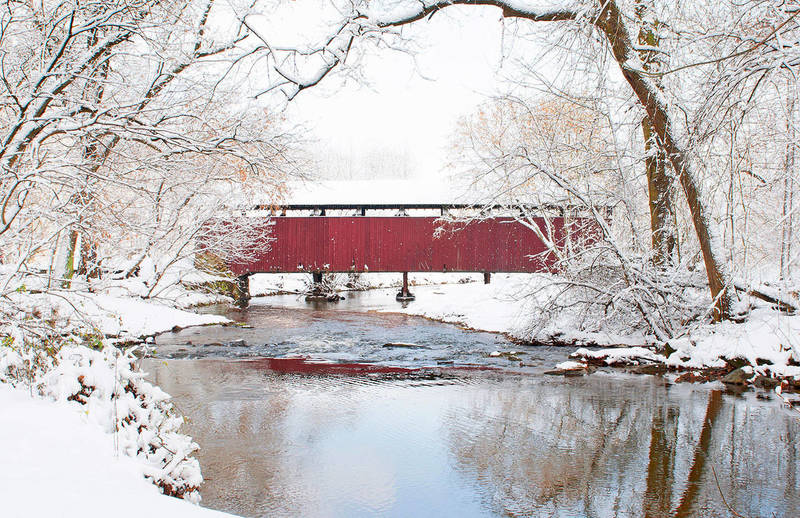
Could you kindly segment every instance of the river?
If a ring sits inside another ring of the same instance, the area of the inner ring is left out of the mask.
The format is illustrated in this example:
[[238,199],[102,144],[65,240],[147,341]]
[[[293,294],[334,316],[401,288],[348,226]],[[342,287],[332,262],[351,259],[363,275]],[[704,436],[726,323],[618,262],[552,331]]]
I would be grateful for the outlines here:
[[[300,516],[309,517],[654,516],[800,516],[799,413],[783,407],[765,392],[728,393],[713,385],[673,384],[661,377],[632,375],[603,369],[584,377],[547,376],[543,373],[571,351],[553,347],[526,347],[513,344],[500,335],[470,331],[412,316],[361,311],[375,298],[394,296],[388,289],[364,295],[354,294],[343,303],[311,305],[294,296],[257,298],[248,309],[209,308],[249,326],[192,328],[159,336],[155,357],[144,361],[150,378],[173,396],[176,406],[187,418],[186,430],[201,446],[198,456],[206,481],[202,488],[204,506],[250,517]],[[514,355],[490,356],[496,350]]]

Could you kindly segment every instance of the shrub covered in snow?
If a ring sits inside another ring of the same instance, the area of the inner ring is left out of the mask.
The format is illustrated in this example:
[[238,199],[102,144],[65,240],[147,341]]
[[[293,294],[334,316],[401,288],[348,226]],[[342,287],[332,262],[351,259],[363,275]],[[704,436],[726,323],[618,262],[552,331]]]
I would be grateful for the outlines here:
[[86,418],[114,436],[118,451],[141,462],[144,476],[160,488],[163,493],[198,503],[200,499],[199,489],[202,479],[199,463],[192,455],[199,447],[190,438],[178,431],[183,421],[169,400],[170,396],[144,379],[144,374],[137,368],[133,350],[122,351],[114,347],[106,346],[99,351],[82,345],[65,345],[59,348],[16,346],[14,339],[8,336],[0,350],[0,381],[15,384],[25,384],[43,396],[73,404]]

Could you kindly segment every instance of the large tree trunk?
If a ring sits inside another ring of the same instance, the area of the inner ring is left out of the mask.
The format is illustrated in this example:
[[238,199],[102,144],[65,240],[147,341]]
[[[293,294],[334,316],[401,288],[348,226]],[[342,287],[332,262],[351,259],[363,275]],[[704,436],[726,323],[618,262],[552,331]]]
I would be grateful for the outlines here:
[[[642,123],[645,152],[645,167],[647,179],[651,225],[652,261],[656,266],[672,265],[677,242],[677,230],[673,198],[672,179],[668,173],[666,155],[657,141],[654,129],[649,117],[645,116]],[[645,71],[650,72],[658,72],[662,70],[663,59],[657,51],[643,49],[658,49],[660,41],[658,33],[660,23],[650,17],[653,0],[636,0],[635,10],[639,26],[638,41],[642,49],[638,53]]]
[[728,319],[732,312],[731,281],[721,256],[716,237],[710,225],[707,212],[700,195],[696,173],[684,147],[674,136],[671,116],[658,86],[642,72],[628,63],[637,61],[632,40],[617,5],[614,0],[599,0],[603,8],[594,23],[608,38],[614,56],[620,67],[625,78],[644,107],[651,122],[658,141],[662,146],[676,173],[683,189],[700,246],[707,274],[709,286],[714,303],[714,310],[712,315],[715,320]]
[[648,188],[650,215],[652,249],[653,253],[652,262],[657,266],[665,266],[673,263],[677,244],[676,222],[672,194],[672,182],[667,172],[667,160],[663,151],[654,140],[653,129],[649,118],[645,118],[642,122],[642,128],[645,141],[645,149],[646,155],[645,164]]

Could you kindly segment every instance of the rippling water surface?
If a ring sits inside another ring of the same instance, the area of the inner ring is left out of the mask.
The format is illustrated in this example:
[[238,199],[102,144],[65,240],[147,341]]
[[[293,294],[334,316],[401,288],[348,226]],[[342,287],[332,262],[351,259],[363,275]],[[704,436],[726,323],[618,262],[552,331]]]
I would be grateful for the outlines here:
[[[357,313],[357,300],[335,309],[308,306],[289,297],[263,299],[247,310],[227,313],[253,328],[200,328],[161,336],[156,359],[145,360],[151,378],[174,396],[177,406],[189,419],[187,430],[202,447],[198,455],[204,472],[203,505],[245,516],[349,517],[354,516],[577,516],[800,516],[799,415],[752,391],[739,396],[722,392],[715,386],[671,385],[661,378],[604,372],[578,378],[544,376],[541,371],[564,359],[569,351],[556,348],[522,348],[497,335],[472,332],[414,317]],[[489,351],[521,350],[520,361],[486,357]],[[386,342],[409,342],[421,348],[384,348]]]

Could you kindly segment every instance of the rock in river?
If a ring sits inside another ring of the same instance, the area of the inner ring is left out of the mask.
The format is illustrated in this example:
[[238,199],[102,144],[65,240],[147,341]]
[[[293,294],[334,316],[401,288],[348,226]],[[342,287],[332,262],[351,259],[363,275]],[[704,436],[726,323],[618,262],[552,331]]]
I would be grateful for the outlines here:
[[724,383],[734,385],[745,385],[749,379],[753,377],[752,369],[748,369],[741,367],[733,370],[720,380]]
[[391,342],[383,345],[384,348],[396,348],[419,349],[426,349],[429,348],[423,345],[409,343],[397,342]]

